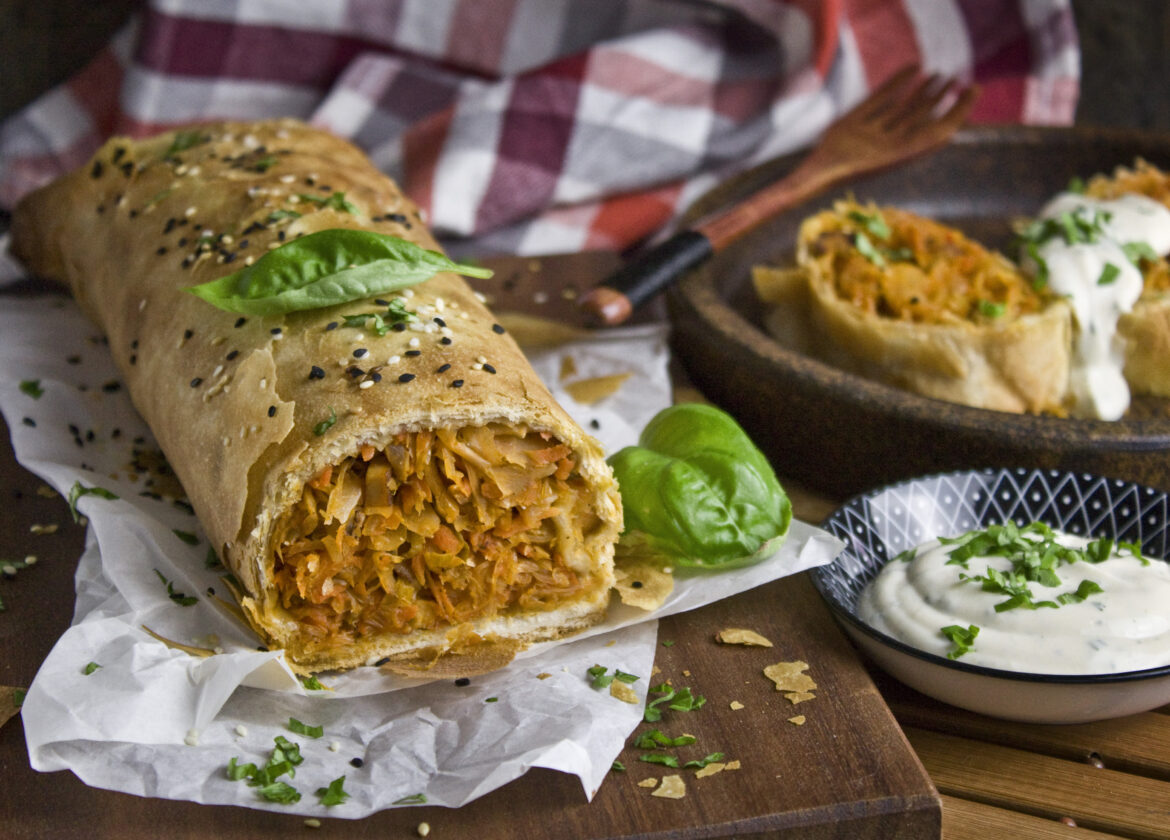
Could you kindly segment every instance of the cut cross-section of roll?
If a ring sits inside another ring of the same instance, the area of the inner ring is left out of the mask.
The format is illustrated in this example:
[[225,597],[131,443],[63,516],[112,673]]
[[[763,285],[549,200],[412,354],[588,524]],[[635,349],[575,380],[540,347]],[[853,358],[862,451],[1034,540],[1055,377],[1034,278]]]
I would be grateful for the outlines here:
[[1039,292],[1011,261],[965,237],[960,231],[903,210],[844,201],[805,220],[799,231],[797,261],[809,280],[812,342],[815,352],[842,368],[928,397],[1001,411],[1061,413],[1069,376],[1070,317],[1064,302]]

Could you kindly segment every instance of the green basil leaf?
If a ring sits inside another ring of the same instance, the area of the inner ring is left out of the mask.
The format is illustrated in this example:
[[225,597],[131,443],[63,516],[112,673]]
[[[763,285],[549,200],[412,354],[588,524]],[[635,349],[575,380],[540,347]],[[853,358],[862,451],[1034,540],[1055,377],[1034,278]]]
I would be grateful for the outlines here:
[[286,804],[291,804],[297,802],[301,799],[301,794],[294,788],[282,781],[277,781],[259,788],[257,792],[261,796],[266,800]]
[[184,289],[219,308],[231,312],[262,316],[332,306],[405,288],[426,280],[440,272],[449,271],[480,278],[491,277],[491,270],[455,263],[440,253],[428,250],[401,238],[366,230],[328,229],[295,239],[265,254],[253,264],[219,279]]
[[645,428],[637,446],[626,447],[609,458],[619,484],[625,515],[625,528],[619,548],[629,555],[643,552],[687,569],[723,569],[751,564],[773,554],[787,533],[792,514],[790,502],[768,461],[730,415],[712,406],[701,404],[679,404],[660,411]]
[[417,805],[426,804],[428,800],[425,794],[419,793],[406,796],[392,802],[392,805]]

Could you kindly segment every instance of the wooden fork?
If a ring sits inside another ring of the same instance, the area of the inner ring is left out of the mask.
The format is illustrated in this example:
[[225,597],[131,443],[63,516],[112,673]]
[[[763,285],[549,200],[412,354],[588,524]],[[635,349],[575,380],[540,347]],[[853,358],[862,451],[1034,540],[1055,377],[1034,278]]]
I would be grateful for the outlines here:
[[[648,300],[688,270],[710,258],[762,222],[849,178],[892,166],[942,146],[964,122],[978,96],[978,88],[936,75],[922,78],[914,65],[900,70],[856,106],[830,125],[807,157],[786,176],[756,192],[739,203],[705,217],[632,261],[581,297],[580,304],[599,325],[616,325],[626,320],[635,307]],[[940,111],[940,105],[950,97],[950,102]]]

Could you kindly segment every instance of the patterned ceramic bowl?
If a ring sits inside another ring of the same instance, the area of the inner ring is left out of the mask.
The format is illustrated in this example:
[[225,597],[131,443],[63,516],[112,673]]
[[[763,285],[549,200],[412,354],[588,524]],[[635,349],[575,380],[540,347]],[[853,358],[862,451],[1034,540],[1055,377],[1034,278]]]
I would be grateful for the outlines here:
[[1042,723],[1075,723],[1124,716],[1170,703],[1170,666],[1114,674],[1073,676],[1020,673],[979,666],[917,650],[867,625],[857,614],[858,596],[886,562],[903,551],[940,535],[953,535],[1011,520],[1020,526],[1036,520],[1068,533],[1140,543],[1145,557],[1170,559],[1170,494],[1126,481],[1054,470],[990,469],[937,475],[900,482],[854,498],[830,515],[822,526],[845,542],[847,547],[833,564],[812,570],[813,582],[853,641],[884,670],[916,690],[953,705],[999,718]]

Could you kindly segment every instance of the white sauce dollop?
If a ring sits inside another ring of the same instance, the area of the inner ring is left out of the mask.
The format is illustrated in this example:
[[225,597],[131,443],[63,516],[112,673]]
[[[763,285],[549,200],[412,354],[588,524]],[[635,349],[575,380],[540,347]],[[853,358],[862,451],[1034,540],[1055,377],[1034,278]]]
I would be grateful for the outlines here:
[[[1075,592],[1084,578],[1095,582],[1104,590],[1081,601],[1056,607],[1018,608],[996,612],[995,605],[1008,599],[1003,593],[984,591],[978,581],[961,582],[959,574],[982,575],[989,566],[1004,571],[1012,567],[1008,557],[970,558],[967,567],[946,564],[954,545],[941,545],[936,539],[921,546],[913,560],[891,560],[861,595],[857,613],[867,624],[913,647],[945,657],[954,646],[940,631],[944,626],[980,627],[971,649],[957,661],[1014,672],[1072,675],[1116,673],[1170,665],[1170,563],[1153,558],[1147,565],[1127,553],[1098,563],[1076,562],[1057,567],[1061,585],[1053,587],[1030,581],[1033,601],[1054,600],[1062,593]],[[1056,541],[1071,547],[1082,548],[1088,541],[1069,534],[1057,534]]]
[[[1040,218],[1055,219],[1066,213],[1080,214],[1087,219],[1099,219],[1103,234],[1093,242],[1067,243],[1061,236],[1054,237],[1039,246],[1039,255],[1047,266],[1050,290],[1069,299],[1078,328],[1069,387],[1074,401],[1074,415],[1114,421],[1121,418],[1129,407],[1130,393],[1122,372],[1124,363],[1124,341],[1117,333],[1118,318],[1133,308],[1143,288],[1143,277],[1121,248],[1123,244],[1144,243],[1160,256],[1170,252],[1170,208],[1144,195],[1130,194],[1111,200],[1097,200],[1075,193],[1061,193],[1043,208]],[[1108,264],[1117,272],[1112,282],[1099,283]]]

